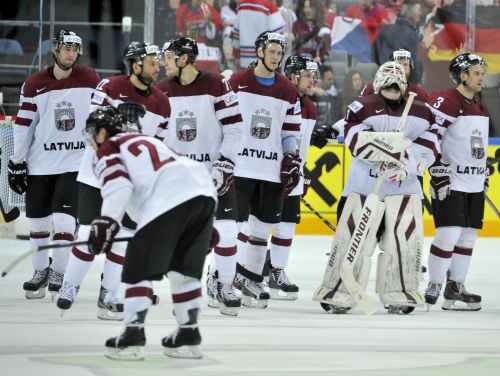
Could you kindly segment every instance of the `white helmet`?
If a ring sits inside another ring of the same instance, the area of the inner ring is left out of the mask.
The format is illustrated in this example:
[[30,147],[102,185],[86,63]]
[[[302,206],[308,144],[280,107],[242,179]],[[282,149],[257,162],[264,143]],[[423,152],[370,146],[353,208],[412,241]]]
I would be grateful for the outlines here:
[[379,93],[381,89],[387,88],[394,84],[398,86],[401,93],[405,92],[407,88],[407,82],[405,72],[403,66],[394,61],[390,61],[381,65],[375,75],[373,84],[375,93]]

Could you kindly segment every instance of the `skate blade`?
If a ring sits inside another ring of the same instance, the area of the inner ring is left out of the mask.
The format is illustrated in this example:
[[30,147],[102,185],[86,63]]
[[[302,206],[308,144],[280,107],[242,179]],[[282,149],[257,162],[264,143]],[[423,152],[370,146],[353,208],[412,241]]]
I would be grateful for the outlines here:
[[207,303],[208,307],[215,308],[219,308],[220,304],[219,305],[219,301],[212,297],[208,297],[208,301]]
[[123,312],[112,312],[105,308],[98,308],[97,318],[103,320],[118,321],[122,321],[123,319]]
[[107,358],[115,360],[132,361],[140,361],[144,360],[145,356],[144,355],[144,351],[142,346],[131,346],[124,348],[107,348],[107,352],[104,354]]
[[255,298],[244,295],[243,294],[242,302],[243,306],[250,308],[254,308],[263,309],[267,308],[268,304],[268,299],[255,299]]
[[174,348],[168,348],[164,347],[164,354],[167,356],[175,358],[194,359],[200,359],[203,357],[198,347],[199,346],[180,346],[182,347]]
[[220,306],[220,313],[224,315],[231,316],[237,316],[238,314],[239,307],[228,307],[222,304]]
[[57,291],[49,291],[51,296],[51,302],[54,302],[55,301],[57,296],[59,292]]
[[434,304],[426,303],[426,311],[429,312],[431,308],[433,305]]
[[280,300],[291,300],[289,301],[296,300],[298,297],[298,292],[285,292],[281,290],[271,288],[270,291],[270,295],[271,299]]
[[40,299],[44,298],[46,294],[46,289],[44,288],[42,288],[36,291],[26,291],[25,293],[25,297],[28,299]]
[[443,310],[454,311],[477,311],[481,310],[481,304],[479,303],[467,303],[459,301],[449,300],[445,300],[442,307]]

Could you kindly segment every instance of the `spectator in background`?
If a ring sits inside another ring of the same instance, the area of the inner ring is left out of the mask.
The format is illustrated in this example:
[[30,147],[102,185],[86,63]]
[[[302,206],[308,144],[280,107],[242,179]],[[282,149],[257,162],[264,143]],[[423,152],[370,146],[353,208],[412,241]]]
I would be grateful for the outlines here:
[[322,125],[330,125],[336,122],[342,116],[340,113],[340,107],[337,88],[334,85],[334,76],[333,69],[327,65],[323,65],[319,67],[321,78],[317,85],[312,88],[310,93],[311,99],[315,104],[317,108],[317,124]]
[[[411,5],[404,4],[401,11],[401,15],[394,24],[386,25],[380,30],[376,39],[373,45],[374,62],[381,66],[391,56],[392,52],[398,49],[405,49],[409,51],[413,57],[417,56],[418,45],[420,42],[418,27],[421,15],[421,8],[420,4],[416,3]],[[420,61],[415,61],[415,66],[412,73],[412,81],[415,83],[420,83],[422,76],[422,67]]]
[[299,12],[297,21],[293,24],[293,34],[295,35],[294,52],[297,55],[308,57],[317,62],[323,62],[328,56],[331,48],[330,43],[331,28],[325,22],[325,18],[326,12],[324,7],[323,0],[301,0],[299,7]]
[[216,9],[211,5],[206,3],[202,0],[188,0],[188,1],[180,5],[176,12],[176,32],[178,35],[190,37],[198,43],[204,43],[207,45],[216,45],[216,37],[222,30],[222,21],[220,16]]
[[346,109],[360,94],[364,85],[361,72],[355,69],[350,69],[347,74],[344,81],[341,96],[341,111],[342,115],[345,115]]
[[284,32],[285,39],[286,49],[283,59],[285,61],[294,53],[293,46],[295,40],[295,36],[293,32],[293,25],[297,20],[297,16],[293,9],[293,0],[278,0],[279,10],[282,17],[285,23]]
[[383,6],[387,13],[389,18],[389,23],[394,23],[399,16],[401,12],[402,7],[405,2],[405,0],[379,0],[378,3]]
[[349,5],[343,16],[362,20],[365,29],[371,44],[373,44],[380,29],[389,22],[389,17],[386,11],[382,6],[375,4],[374,0],[358,0],[358,4]]
[[235,70],[236,68],[233,55],[233,43],[231,35],[234,23],[236,16],[237,8],[241,0],[226,0],[226,4],[222,6],[221,13],[221,17],[223,24],[224,30],[223,28],[222,43],[223,53],[225,60],[226,64],[226,68],[230,69]]

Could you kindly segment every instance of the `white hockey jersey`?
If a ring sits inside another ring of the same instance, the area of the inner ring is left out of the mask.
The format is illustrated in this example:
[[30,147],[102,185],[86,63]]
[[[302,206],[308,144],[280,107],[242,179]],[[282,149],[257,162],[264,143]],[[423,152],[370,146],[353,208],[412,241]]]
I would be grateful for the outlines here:
[[451,189],[463,192],[480,192],[484,190],[485,175],[487,170],[486,166],[488,142],[489,122],[489,115],[485,105],[475,96],[473,101],[468,100],[455,89],[449,89],[441,91],[434,92],[429,99],[429,107],[435,115],[441,141],[442,162],[449,163],[452,170]]
[[281,74],[277,74],[275,83],[269,87],[258,83],[253,68],[247,68],[234,73],[230,79],[231,86],[238,96],[238,101],[244,124],[243,126],[242,145],[237,157],[234,175],[249,178],[274,182],[280,182],[281,161],[283,157],[282,144],[282,139],[289,136],[294,137],[297,142],[300,137],[301,110],[300,101],[296,89],[290,81]]
[[236,51],[239,51],[240,61],[240,65],[244,68],[248,67],[250,63],[256,60],[255,41],[259,34],[267,30],[283,34],[285,30],[285,22],[279,11],[278,7],[274,4],[266,0],[242,0],[239,5],[238,10],[233,28],[233,44]]
[[[342,195],[347,196],[352,192],[368,195],[373,189],[377,176],[378,163],[358,159],[354,153],[356,149],[357,134],[362,131],[387,132],[394,131],[397,127],[404,108],[404,103],[395,109],[391,108],[378,93],[361,97],[349,105],[346,113],[344,129],[345,143],[354,155],[350,165],[349,174]],[[384,181],[381,188],[379,196],[382,200],[387,195],[409,195],[416,194],[423,198],[422,189],[416,173],[416,166],[422,163],[426,166],[431,165],[439,153],[439,144],[436,132],[432,127],[434,120],[433,114],[423,102],[415,99],[408,115],[404,132],[413,143],[409,149],[410,159],[408,166],[413,166],[414,170],[405,180],[396,182]]]
[[78,171],[85,147],[84,130],[89,111],[90,99],[99,78],[94,69],[84,66],[74,65],[69,78],[57,80],[53,74],[54,67],[46,68],[28,77],[25,81],[21,90],[20,107],[13,129],[14,137],[14,153],[11,158],[14,163],[19,163],[26,159],[29,175],[50,175]]
[[205,164],[210,171],[214,161],[219,158],[221,154],[234,161],[241,146],[243,120],[239,109],[237,96],[223,76],[217,73],[201,72],[195,81],[188,85],[182,86],[175,77],[162,80],[155,86],[168,95],[171,108],[169,124],[164,136],[164,143],[175,150],[197,161]]
[[101,214],[112,218],[120,222],[125,212],[138,224],[138,230],[159,216],[177,206],[197,196],[217,197],[215,189],[210,175],[202,164],[179,155],[156,138],[134,133],[123,133],[115,136],[106,141],[96,152],[93,163],[95,175],[99,178],[103,200]]
[[[168,99],[165,94],[151,85],[149,93],[140,93],[130,81],[129,76],[121,76],[114,76],[103,80],[97,85],[96,90],[92,98],[90,111],[94,111],[97,107],[111,105],[115,107],[124,102],[132,102],[142,104],[146,107],[146,113],[144,117],[139,119],[142,126],[142,132],[147,135],[159,137],[163,140],[168,124],[168,119],[170,115],[170,107]],[[92,170],[92,159],[95,152],[90,145],[86,148],[81,163],[77,180],[88,185],[99,188],[100,186],[98,181]]]

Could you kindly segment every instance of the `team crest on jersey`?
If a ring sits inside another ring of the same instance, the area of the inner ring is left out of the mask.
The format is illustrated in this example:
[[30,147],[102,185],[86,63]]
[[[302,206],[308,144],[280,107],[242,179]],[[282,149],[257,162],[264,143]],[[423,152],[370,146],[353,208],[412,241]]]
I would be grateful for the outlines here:
[[271,112],[264,109],[255,110],[255,114],[252,115],[251,122],[250,132],[252,137],[260,139],[264,139],[269,137],[271,128],[272,119],[270,116]]
[[70,102],[67,102],[63,100],[63,101],[56,104],[55,113],[55,125],[57,130],[62,131],[71,131],[75,126],[75,110]]
[[471,146],[471,153],[473,158],[478,159],[483,159],[485,155],[485,150],[483,142],[481,135],[481,131],[477,129],[474,129],[470,138]]
[[192,141],[196,138],[197,134],[196,119],[193,112],[185,110],[178,113],[178,117],[176,120],[176,134],[179,141],[188,142]]

